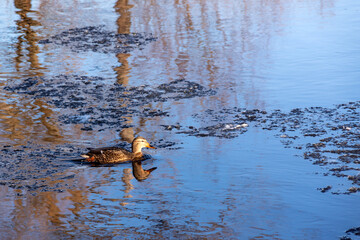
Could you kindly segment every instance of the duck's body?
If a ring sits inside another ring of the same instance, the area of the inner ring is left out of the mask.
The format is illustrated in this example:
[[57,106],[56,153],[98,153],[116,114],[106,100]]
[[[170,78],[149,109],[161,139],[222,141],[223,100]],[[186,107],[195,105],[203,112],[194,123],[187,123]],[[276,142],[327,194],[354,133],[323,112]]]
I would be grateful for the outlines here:
[[87,154],[81,155],[85,161],[94,163],[105,164],[112,164],[142,159],[143,155],[141,151],[145,147],[151,148],[155,148],[148,143],[144,137],[138,137],[133,140],[132,145],[132,153],[124,149],[115,147],[114,147],[91,149]]
[[133,153],[121,148],[111,147],[109,148],[104,148],[90,149],[90,150],[86,155],[82,155],[80,156],[84,157],[87,162],[91,162],[103,164],[107,164],[118,163],[135,160],[135,159],[139,159],[142,157],[142,153],[138,154]]

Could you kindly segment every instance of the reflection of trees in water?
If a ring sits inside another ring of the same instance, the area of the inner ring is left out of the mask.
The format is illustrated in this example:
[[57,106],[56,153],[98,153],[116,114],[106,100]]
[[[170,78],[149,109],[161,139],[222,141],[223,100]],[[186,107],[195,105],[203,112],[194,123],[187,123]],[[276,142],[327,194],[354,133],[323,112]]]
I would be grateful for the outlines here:
[[[123,181],[125,189],[124,190],[124,198],[127,199],[132,198],[132,194],[131,196],[130,191],[134,189],[134,187],[131,182],[132,179],[134,178],[131,173],[131,169],[129,168],[127,168],[123,170],[123,175],[121,179]],[[129,203],[125,201],[121,201],[121,205],[124,206],[128,204]]]
[[[166,3],[162,6],[159,2],[141,2],[133,4],[126,0],[120,0],[115,3],[114,8],[118,15],[116,21],[118,33],[130,33],[132,27],[138,31],[152,32],[159,37],[158,42],[145,47],[149,63],[133,63],[130,57],[133,53],[127,54],[117,54],[119,65],[115,67],[118,83],[127,84],[131,73],[137,74],[154,81],[154,65],[159,72],[159,77],[166,81],[176,78],[184,78],[198,81],[215,88],[219,89],[217,96],[206,99],[198,99],[191,102],[191,107],[197,111],[202,111],[212,106],[221,107],[228,104],[241,105],[254,105],[261,108],[265,106],[261,96],[262,86],[265,80],[261,77],[264,73],[258,72],[264,62],[268,58],[267,53],[273,36],[279,34],[286,23],[288,5],[288,1],[267,1],[262,3],[250,1],[232,3],[228,2],[207,1]],[[81,4],[74,1],[73,4],[58,2],[41,1],[38,12],[32,10],[31,19],[27,13],[31,8],[31,2],[27,0],[19,0],[14,3],[20,10],[18,24],[19,28],[24,29],[24,35],[20,37],[17,46],[17,67],[23,66],[24,60],[20,65],[21,56],[27,54],[32,69],[39,69],[35,71],[41,73],[37,54],[39,50],[36,44],[36,32],[30,27],[43,25],[45,29],[60,27],[54,24],[54,19],[67,25],[76,25],[81,23],[80,18],[87,21],[89,17]],[[58,62],[63,62],[65,58],[74,60],[67,70],[72,71],[82,62],[75,56],[59,53],[57,57]],[[186,112],[190,105],[179,105],[174,108],[180,121],[187,116]],[[331,6],[332,1],[322,1],[311,5],[321,8],[325,6]],[[98,14],[94,10],[93,21],[98,20]],[[27,44],[27,53],[18,49],[24,48]],[[68,14],[61,14],[64,10],[71,10]],[[81,134],[79,130],[74,127],[73,131]],[[229,89],[233,89],[233,94],[229,93]],[[157,106],[163,108],[162,103]]]
[[[56,235],[63,236],[72,236],[77,233],[81,233],[91,236],[97,236],[97,231],[91,232],[92,226],[98,228],[106,222],[111,223],[111,222],[122,221],[122,219],[117,219],[112,217],[123,214],[124,207],[130,203],[132,198],[131,191],[135,188],[131,181],[134,179],[131,168],[103,167],[98,167],[94,168],[89,166],[85,171],[79,171],[75,170],[77,187],[73,189],[66,189],[62,192],[32,192],[25,189],[21,190],[13,190],[8,187],[6,191],[8,195],[15,195],[11,197],[13,204],[5,211],[11,218],[4,221],[3,225],[10,222],[12,227],[7,234],[10,236],[20,238],[32,238],[38,235],[51,237]],[[44,185],[48,181],[52,181],[49,179],[44,179]],[[123,185],[118,184],[119,180],[123,181]],[[6,188],[0,187],[3,193]],[[112,191],[107,190],[111,185]],[[103,201],[97,201],[100,197]],[[4,208],[0,211],[4,212]]]
[[[21,34],[17,38],[16,48],[15,67],[18,72],[27,72],[31,75],[42,75],[41,70],[42,68],[39,62],[38,58],[39,48],[37,44],[37,33],[33,29],[33,28],[41,25],[39,21],[36,20],[29,16],[30,12],[39,13],[36,11],[31,11],[31,0],[15,0],[13,5],[19,10],[15,13],[19,15],[20,19],[16,21],[17,29]],[[27,65],[30,64],[30,66]]]
[[[242,105],[261,108],[267,106],[262,97],[263,86],[266,82],[263,71],[270,60],[268,54],[275,36],[279,35],[286,26],[289,16],[294,13],[291,5],[294,1],[276,1],[194,1],[190,3],[186,1],[172,3],[148,2],[144,4],[138,4],[136,9],[133,9],[132,14],[136,16],[141,16],[139,20],[135,17],[132,24],[144,31],[150,31],[159,36],[159,40],[147,48],[152,48],[149,58],[150,65],[146,67],[141,65],[142,76],[151,76],[151,64],[156,64],[157,69],[162,69],[162,79],[184,77],[189,80],[198,80],[211,87],[219,87],[218,95],[209,100],[219,105],[226,104]],[[322,4],[309,1],[309,8],[322,8],[324,1],[318,1]],[[209,105],[208,101],[202,105],[204,109]],[[233,89],[233,94],[229,94],[229,89]],[[151,60],[153,56],[157,62]]]
[[4,102],[0,103],[0,120],[1,132],[0,137],[10,140],[18,144],[22,144],[31,139],[40,139],[44,141],[55,142],[61,142],[62,136],[56,122],[52,119],[53,113],[50,106],[41,100],[29,100],[28,98],[18,97],[18,100],[11,103]]
[[[165,3],[169,6],[158,5],[155,1],[136,4],[136,10],[126,1],[118,1],[115,6],[119,16],[117,21],[119,33],[129,33],[132,22],[136,19],[143,24],[146,31],[154,31],[160,38],[157,43],[147,47],[152,48],[149,58],[153,57],[159,62],[155,67],[165,70],[161,72],[166,79],[183,78],[200,81],[204,84],[221,89],[234,87],[237,91],[231,96],[227,90],[219,92],[218,101],[225,104],[240,101],[237,95],[243,95],[245,100],[259,107],[266,105],[261,99],[261,90],[262,84],[259,80],[257,69],[264,59],[268,58],[267,53],[272,37],[280,32],[286,20],[287,1],[245,1],[230,5],[226,2],[210,1],[187,2]],[[25,197],[15,198],[11,220],[19,237],[39,228],[41,232],[51,231],[56,227],[62,228],[70,235],[79,231],[88,230],[90,224],[113,219],[115,217],[125,217],[118,214],[123,210],[118,206],[96,201],[92,198],[95,194],[101,199],[101,188],[121,179],[124,188],[106,192],[123,191],[123,197],[112,198],[121,206],[128,205],[134,185],[130,182],[134,179],[130,168],[125,168],[121,175],[110,168],[101,168],[96,176],[87,175],[79,180],[78,189],[69,190],[64,193],[44,192],[32,197],[31,192]],[[51,108],[39,100],[34,102],[20,99],[21,105],[1,103],[1,126],[11,134],[1,136],[11,139],[23,138],[29,126],[35,126],[37,133],[42,132],[44,126],[48,136],[59,139],[60,131],[51,119],[52,113]],[[19,10],[18,28],[21,33],[16,44],[15,68],[19,71],[27,70],[35,75],[41,74],[41,67],[37,57],[39,50],[36,44],[36,33],[31,26],[39,26],[39,22],[29,17],[28,13],[31,8],[31,1],[15,1],[15,5]],[[119,83],[128,84],[130,71],[137,71],[129,62],[130,54],[118,54],[117,58],[121,65],[115,69]],[[238,200],[230,187],[227,197],[221,204],[228,206],[228,210],[219,213],[221,219],[231,216]],[[165,202],[156,211],[170,217],[173,213],[166,213],[167,205],[173,202]],[[178,116],[186,115],[189,105],[177,105]],[[152,68],[139,66],[144,76],[153,76]],[[199,107],[195,105],[194,109],[201,111],[208,108],[212,102],[201,102]],[[322,6],[333,2],[320,0]],[[175,164],[170,162],[169,166],[175,170]],[[24,111],[23,106],[28,106],[29,110]],[[139,121],[143,126],[145,118]],[[132,13],[137,18],[131,19]],[[24,69],[28,62],[31,65]],[[164,231],[165,227],[157,230]],[[105,215],[109,217],[98,218]],[[53,4],[47,1],[47,5]]]
[[[57,142],[62,138],[60,131],[57,124],[52,118],[53,112],[49,106],[41,100],[32,100],[31,97],[18,97],[15,99],[8,96],[3,96],[0,98],[9,99],[0,103],[0,123],[2,131],[0,136],[20,144],[28,140],[33,138]],[[15,70],[18,74],[28,76],[42,76],[43,68],[39,62],[38,56],[39,52],[37,32],[33,29],[42,25],[36,18],[39,16],[39,12],[32,10],[31,0],[15,0],[14,4],[17,9],[15,13],[19,16],[19,20],[15,20],[19,34],[15,43],[15,56],[14,58]]]
[[[210,108],[215,109],[220,109],[231,106],[237,106],[264,109],[267,104],[264,100],[263,93],[266,83],[266,72],[271,64],[271,49],[275,38],[282,34],[297,7],[308,3],[309,10],[316,10],[331,7],[333,0],[306,1],[288,1],[284,0],[266,1],[207,1],[199,0],[195,1],[158,2],[160,1],[138,2],[132,10],[132,26],[139,31],[148,31],[159,37],[157,41],[149,45],[140,56],[146,60],[132,65],[132,75],[136,74],[143,79],[151,77],[150,81],[168,81],[178,78],[183,78],[201,83],[217,90],[216,96],[194,99],[186,104],[178,103],[165,103],[163,107],[171,107],[174,117],[171,122],[183,122],[189,119],[189,115],[195,112],[202,112]],[[160,72],[154,74],[154,67]],[[167,124],[167,118],[163,124]],[[163,118],[159,118],[160,123]]]
[[[32,229],[38,229],[41,233],[51,232],[53,228],[62,229],[71,236],[72,232],[88,230],[89,226],[87,224],[98,220],[88,212],[97,204],[91,198],[91,196],[97,195],[102,187],[121,180],[124,184],[122,189],[117,189],[124,192],[124,196],[120,199],[113,199],[122,206],[126,206],[129,202],[128,199],[132,197],[130,193],[134,187],[130,181],[134,179],[131,168],[124,168],[120,178],[114,179],[114,175],[119,175],[111,168],[102,168],[99,171],[100,175],[81,177],[78,183],[78,189],[68,190],[61,194],[52,192],[46,192],[33,196],[27,194],[26,198],[18,198],[15,200],[14,209],[11,214],[13,217],[12,222],[15,226],[16,235],[20,237],[31,233]],[[19,138],[24,139],[30,125],[36,128],[36,134],[43,135],[45,134],[38,130],[42,127],[35,124],[41,124],[46,127],[46,135],[54,136],[57,141],[60,137],[59,131],[51,120],[52,111],[41,100],[31,101],[24,103],[27,99],[21,102],[25,105],[29,104],[29,110],[22,111],[20,106],[3,104],[2,108],[4,111],[3,117],[6,130],[12,130],[11,135],[2,135],[11,139]],[[28,12],[31,11],[31,1],[18,1],[15,6],[22,9],[20,13],[22,21],[18,21],[19,27],[24,28],[25,36],[18,37],[16,65],[19,72],[19,66],[25,65],[20,61],[29,61],[32,68],[37,68],[41,69],[37,56],[39,49],[36,43],[36,32],[31,30],[32,27],[41,25],[38,21],[34,21],[27,17]],[[118,1],[115,7],[118,11],[120,15],[117,22],[118,26],[118,33],[129,33],[131,24],[130,17],[130,13],[127,8],[130,6],[126,1]],[[121,83],[128,83],[129,63],[126,61],[130,54],[117,54],[121,66],[115,69],[118,73],[118,78]],[[111,209],[106,206],[98,206],[97,212],[110,216],[115,213],[110,213]],[[23,59],[23,49],[25,45],[30,45],[27,49],[29,52],[29,59]],[[126,134],[128,139],[133,138],[133,129]],[[42,9],[50,3],[40,4]],[[46,16],[42,16],[43,23],[46,23]],[[133,120],[129,117],[128,121],[130,124]],[[47,181],[52,181],[49,179],[44,179],[45,185]],[[46,13],[52,13],[52,11],[47,10]],[[136,129],[136,134],[141,130]],[[33,71],[34,75],[40,75]],[[35,120],[33,116],[39,116]],[[21,118],[25,118],[24,122]],[[56,8],[60,6],[55,5]]]
[[[130,9],[134,6],[130,4],[128,0],[118,0],[114,6],[116,13],[117,11],[118,17],[116,22],[117,26],[117,33],[120,34],[128,34],[130,33],[131,23],[131,13]],[[123,84],[127,85],[129,81],[129,76],[131,68],[129,64],[128,59],[131,55],[132,54],[124,53],[120,53],[116,55],[116,56],[120,65],[120,66],[114,68],[117,74],[117,81],[119,84]]]

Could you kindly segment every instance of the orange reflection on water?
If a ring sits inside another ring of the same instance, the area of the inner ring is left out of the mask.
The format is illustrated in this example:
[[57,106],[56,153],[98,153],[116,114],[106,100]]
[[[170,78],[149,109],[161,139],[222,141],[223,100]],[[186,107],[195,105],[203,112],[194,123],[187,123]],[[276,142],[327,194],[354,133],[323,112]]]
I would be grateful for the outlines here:
[[[110,73],[114,71],[117,83],[127,85],[147,84],[154,85],[180,78],[197,82],[217,90],[217,96],[195,99],[188,105],[173,102],[173,110],[179,118],[174,121],[185,121],[189,107],[198,113],[212,106],[220,108],[229,105],[241,105],[259,108],[266,108],[267,104],[264,100],[263,92],[267,83],[265,78],[267,62],[271,61],[269,54],[273,40],[282,33],[293,10],[288,1],[220,1],[178,1],[161,3],[157,1],[133,2],[122,0],[105,4],[101,2],[84,3],[76,1],[65,2],[40,0],[34,4],[29,0],[15,0],[14,4],[18,18],[16,24],[19,34],[15,43],[14,68],[20,73],[24,73],[28,76],[41,76],[51,71],[50,75],[75,73],[89,68],[89,59],[99,57],[89,54],[88,59],[83,55],[72,52],[65,48],[53,49],[46,45],[42,54],[37,44],[38,36],[47,37],[60,33],[64,30],[75,27],[97,25],[111,22],[108,26],[120,34],[135,32],[144,32],[153,33],[159,40],[150,44],[143,50],[129,53],[109,54],[103,59],[115,58],[117,62],[104,63],[95,61],[96,67],[107,69],[100,72]],[[309,8],[322,12],[329,12],[334,2],[330,0],[309,4]],[[54,122],[46,123],[44,135],[56,133],[53,136],[64,135],[54,124],[56,116],[48,116],[50,111],[41,114],[54,118]],[[66,132],[71,131],[81,134],[80,126],[67,127]],[[156,107],[163,109],[163,105],[159,103]],[[18,109],[25,108],[19,104]],[[19,131],[16,136],[22,136]],[[37,108],[41,111],[45,108]]]
[[[220,108],[229,105],[241,105],[262,108],[268,106],[262,93],[266,82],[260,69],[270,61],[269,52],[273,39],[281,34],[291,12],[288,1],[183,1],[167,2],[149,1],[141,2],[121,0],[112,3],[113,10],[101,8],[101,1],[90,8],[93,16],[89,16],[79,1],[39,1],[40,11],[31,10],[31,1],[14,1],[19,19],[15,23],[20,34],[15,42],[14,68],[19,72],[26,72],[28,76],[40,76],[47,74],[39,59],[40,52],[37,43],[37,30],[42,28],[52,31],[50,35],[56,34],[66,29],[80,25],[94,25],[98,23],[101,15],[113,19],[112,25],[119,34],[129,33],[133,31],[154,33],[159,39],[141,51],[105,56],[115,58],[113,65],[105,66],[100,62],[95,63],[109,72],[114,70],[117,83],[127,85],[148,84],[156,85],[179,78],[184,78],[218,90],[218,94],[214,97],[193,99],[186,102],[159,103],[148,106],[170,111],[172,116],[166,119],[160,116],[152,118],[153,123],[148,124],[148,118],[142,117],[123,116],[135,127],[122,134],[124,140],[128,140],[142,131],[147,132],[154,138],[160,135],[159,125],[171,122],[183,122],[193,113],[201,112],[211,107]],[[136,186],[131,168],[116,169],[101,168],[84,172],[70,169],[68,173],[77,173],[75,188],[65,189],[63,193],[45,192],[33,196],[25,190],[13,190],[0,185],[0,188],[10,196],[23,191],[26,197],[14,197],[10,221],[18,237],[36,236],[36,228],[52,237],[58,231],[66,237],[76,237],[74,233],[93,230],[88,224],[102,224],[106,225],[102,230],[109,228],[108,220],[126,219],[126,214],[138,214],[127,210],[126,206],[131,205]],[[118,138],[117,133],[110,130],[83,132],[80,126],[60,126],[56,112],[44,99],[33,100],[29,97],[21,97],[6,93],[1,95],[0,118],[1,140],[25,144],[29,139],[55,143],[86,139],[95,144],[101,139],[105,142],[112,138]],[[231,229],[227,228],[226,221],[238,223],[238,218],[243,217],[243,213],[236,208],[240,204],[238,192],[233,191],[233,185],[229,184],[223,201],[224,209],[218,212],[219,222],[211,225],[210,230],[220,228],[231,237]],[[52,74],[76,72],[88,63],[82,55],[63,49],[46,54],[56,54],[51,58],[47,55],[42,61],[52,61]],[[169,160],[166,167],[177,174],[165,176],[167,181],[174,180],[170,188],[182,189],[182,182],[178,178],[181,173],[176,162]],[[219,165],[213,163],[207,165],[206,176],[215,182],[224,177],[217,173]],[[168,209],[168,202],[161,200],[157,211],[149,212],[167,216],[173,215]],[[205,139],[200,147],[207,157],[210,140]],[[165,221],[159,223],[161,230],[171,229],[171,225]],[[260,199],[259,207],[264,209],[269,204],[267,199]],[[320,6],[332,6],[334,2],[321,0]],[[143,174],[141,165],[134,165],[139,175]],[[87,236],[102,236],[95,229]],[[122,188],[114,189],[112,184],[120,181]],[[277,238],[277,234],[269,235],[259,235],[259,237]],[[223,139],[216,139],[214,145],[219,146],[223,143]],[[316,1],[309,1],[310,8],[319,5]],[[155,186],[153,192],[159,191],[158,196],[166,195]],[[265,184],[262,173],[256,181]],[[151,220],[152,214],[145,213],[141,220],[145,222],[144,215]],[[221,155],[222,150],[216,149],[211,154]],[[244,200],[251,207],[254,199]],[[182,207],[181,203],[175,201],[169,203]],[[63,179],[63,183],[69,183],[74,180]],[[94,16],[95,20],[89,24],[88,20]],[[131,229],[133,235],[138,229]],[[89,59],[94,56],[89,52]],[[251,183],[246,187],[253,188]],[[231,219],[234,214],[237,218]],[[269,226],[275,223],[270,221]]]
[[29,16],[30,14],[35,15],[39,12],[31,10],[31,0],[15,0],[14,5],[19,10],[15,12],[19,15],[20,19],[16,21],[17,29],[21,34],[17,39],[16,48],[15,67],[17,71],[22,72],[20,71],[31,70],[32,74],[38,76],[43,75],[41,70],[42,68],[39,62],[38,56],[39,48],[37,44],[38,39],[36,31],[35,32],[34,27],[41,26],[41,23],[32,17]]
[[[133,6],[131,3],[130,5],[128,0],[118,0],[114,6],[115,10],[118,15],[117,22],[116,20],[117,28],[117,33],[120,34],[129,34],[131,30],[131,11],[130,11]],[[131,70],[131,66],[129,64],[128,58],[132,55],[128,53],[117,53],[116,56],[120,65],[120,66],[114,68],[117,74],[116,79],[117,77],[117,83],[127,85],[129,82],[129,75]]]

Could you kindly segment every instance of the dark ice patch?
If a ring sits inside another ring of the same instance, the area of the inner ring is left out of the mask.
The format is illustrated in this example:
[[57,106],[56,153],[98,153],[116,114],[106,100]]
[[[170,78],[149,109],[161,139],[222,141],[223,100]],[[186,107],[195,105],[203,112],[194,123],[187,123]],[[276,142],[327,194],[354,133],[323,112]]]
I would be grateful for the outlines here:
[[319,165],[327,171],[324,175],[331,175],[348,179],[351,183],[351,187],[340,187],[341,189],[337,191],[332,187],[331,189],[317,188],[321,191],[326,192],[331,190],[333,194],[347,194],[360,192],[360,123],[360,101],[337,105],[332,108],[317,107],[303,108],[305,109],[298,108],[285,112],[278,110],[265,111],[257,109],[231,108],[216,110],[209,109],[201,113],[197,113],[192,116],[197,121],[199,126],[186,126],[182,125],[179,129],[173,126],[178,126],[170,123],[163,126],[165,130],[173,131],[178,134],[185,134],[190,136],[203,137],[234,138],[247,132],[248,127],[239,127],[243,124],[248,124],[252,127],[276,132],[275,137],[279,138],[284,147],[288,148],[292,147],[299,150],[302,150],[304,159],[311,161],[314,165]]
[[25,79],[20,82],[9,83],[4,89],[16,93],[29,95],[33,98],[40,98],[44,99],[49,103],[60,109],[74,109],[77,113],[61,113],[59,119],[65,124],[84,124],[84,129],[91,129],[95,126],[101,126],[107,128],[123,128],[127,126],[121,124],[126,121],[123,117],[130,116],[139,116],[149,118],[163,116],[169,116],[169,113],[160,109],[155,109],[144,106],[154,102],[165,102],[170,100],[177,101],[184,99],[214,95],[216,92],[201,85],[184,79],[175,80],[168,83],[164,83],[158,86],[152,86],[146,85],[134,87],[127,87],[122,85],[107,83],[102,77],[93,77],[73,75],[60,75],[50,78],[36,77]]
[[140,33],[118,34],[114,32],[106,30],[104,25],[100,26],[91,26],[80,28],[73,28],[51,37],[47,39],[40,40],[38,44],[47,44],[62,45],[68,47],[75,52],[83,52],[90,51],[104,53],[127,53],[135,49],[141,49],[147,44],[157,39],[151,34],[149,33]]

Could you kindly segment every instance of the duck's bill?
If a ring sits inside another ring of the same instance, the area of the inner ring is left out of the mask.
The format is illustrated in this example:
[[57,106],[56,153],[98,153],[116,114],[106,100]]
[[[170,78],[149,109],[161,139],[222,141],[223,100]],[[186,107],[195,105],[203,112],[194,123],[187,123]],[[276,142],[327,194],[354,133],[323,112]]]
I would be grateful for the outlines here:
[[155,149],[157,148],[153,146],[152,147],[149,143],[147,147],[150,148]]

